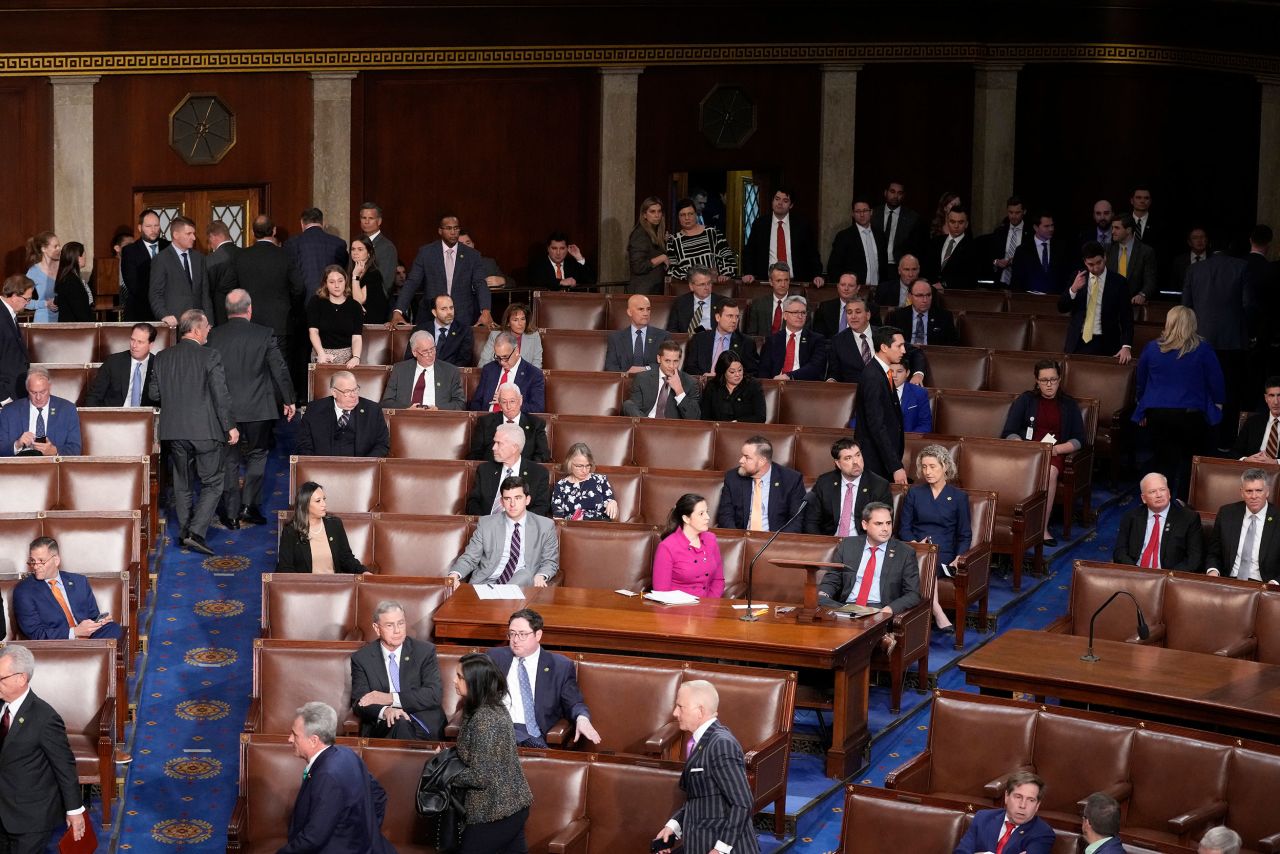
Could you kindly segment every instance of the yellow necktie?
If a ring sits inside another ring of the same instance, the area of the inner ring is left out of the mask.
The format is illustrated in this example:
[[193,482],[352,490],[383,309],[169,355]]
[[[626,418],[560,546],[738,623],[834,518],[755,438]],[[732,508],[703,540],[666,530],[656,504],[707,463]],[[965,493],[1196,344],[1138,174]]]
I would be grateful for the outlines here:
[[1084,343],[1090,343],[1094,335],[1093,331],[1097,316],[1100,298],[1100,285],[1096,276],[1090,276],[1089,292],[1086,311],[1081,336]]
[[1121,276],[1127,277],[1127,266],[1128,262],[1127,255],[1127,248],[1123,243],[1119,249],[1118,272]]
[[763,531],[763,515],[762,482],[760,478],[755,478],[754,483],[751,508],[748,529],[755,531]]

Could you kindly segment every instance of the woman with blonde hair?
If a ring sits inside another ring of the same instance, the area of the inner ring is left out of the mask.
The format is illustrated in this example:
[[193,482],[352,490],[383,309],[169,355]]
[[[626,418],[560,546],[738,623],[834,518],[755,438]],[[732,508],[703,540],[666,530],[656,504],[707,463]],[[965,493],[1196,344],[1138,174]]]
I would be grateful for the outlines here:
[[29,266],[26,274],[36,286],[34,298],[26,304],[26,309],[34,311],[33,322],[38,323],[58,322],[58,315],[55,296],[56,281],[58,277],[61,245],[56,234],[51,231],[42,231],[26,241],[26,255]]
[[631,276],[626,293],[661,294],[669,262],[667,251],[667,228],[661,200],[655,196],[650,196],[641,201],[637,222],[628,240],[628,254]]
[[[970,548],[972,543],[971,522],[968,494],[949,483],[958,475],[956,465],[949,451],[941,445],[933,444],[925,447],[916,456],[918,481],[905,494],[899,514],[899,536],[902,540],[932,543],[938,546],[937,576],[951,576],[950,567],[956,557]],[[954,626],[939,602],[935,584],[932,605],[932,610],[938,630],[945,633],[954,633]]]
[[1168,313],[1162,335],[1145,346],[1138,361],[1136,381],[1137,404],[1132,420],[1149,428],[1153,453],[1153,469],[1166,476],[1172,495],[1185,500],[1189,486],[1191,457],[1204,451],[1210,428],[1220,423],[1225,396],[1225,384],[1221,365],[1212,347],[1198,335],[1196,313],[1186,306],[1174,306]]

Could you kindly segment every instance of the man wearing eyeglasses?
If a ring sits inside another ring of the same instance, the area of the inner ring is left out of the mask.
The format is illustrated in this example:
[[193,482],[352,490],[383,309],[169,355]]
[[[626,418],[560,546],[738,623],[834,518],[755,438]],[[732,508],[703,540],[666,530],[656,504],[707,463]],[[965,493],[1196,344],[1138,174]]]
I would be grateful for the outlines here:
[[806,298],[799,296],[788,296],[783,303],[783,327],[766,339],[761,354],[758,376],[763,378],[823,381],[826,377],[828,343],[826,338],[811,329],[806,329],[808,313]]
[[410,637],[404,608],[397,600],[384,600],[376,606],[373,618],[374,640],[351,655],[352,709],[361,721],[360,733],[362,737],[422,740],[442,738],[445,726],[445,716],[442,710],[442,685],[435,647],[431,642]]
[[512,382],[520,389],[523,398],[522,411],[528,413],[545,412],[545,378],[542,370],[521,358],[518,338],[513,333],[504,331],[497,336],[493,349],[494,360],[482,367],[476,390],[468,405],[471,411],[497,412],[502,410],[497,398],[500,386]]
[[389,451],[389,433],[381,405],[360,396],[360,388],[354,375],[348,371],[338,371],[330,376],[332,406],[321,400],[313,401],[301,419],[295,452],[299,455],[366,457],[386,457]]
[[591,723],[590,714],[578,686],[573,663],[564,656],[540,649],[544,620],[536,611],[526,608],[511,614],[508,627],[509,646],[489,648],[486,652],[507,678],[508,690],[505,702],[513,720],[516,740],[520,746],[547,747],[548,739],[562,745],[568,736],[565,722],[572,721],[577,733],[574,740],[585,738],[598,745],[602,738]]
[[89,583],[83,575],[60,571],[60,555],[57,541],[49,537],[39,537],[29,544],[28,574],[16,585],[13,592],[13,614],[24,635],[30,640],[87,639],[121,638],[121,626],[111,620],[111,615],[101,614]]

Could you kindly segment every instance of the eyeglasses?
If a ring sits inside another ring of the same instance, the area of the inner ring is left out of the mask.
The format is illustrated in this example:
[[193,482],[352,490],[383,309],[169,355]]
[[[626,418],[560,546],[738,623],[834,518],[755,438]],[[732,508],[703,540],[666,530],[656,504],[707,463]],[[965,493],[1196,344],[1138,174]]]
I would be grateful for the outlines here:
[[1060,382],[1060,378],[1055,377],[1053,378],[1037,378],[1037,382],[1049,385],[1055,385]]
[[53,558],[42,560],[29,559],[26,563],[28,566],[37,567],[43,567],[53,562]]
[[358,386],[351,389],[345,389],[334,387],[332,389],[335,393],[345,395],[355,395],[360,391],[360,387]]
[[592,464],[588,462],[573,462],[569,464],[569,468],[577,470],[580,469],[584,469],[589,470]]
[[20,675],[26,675],[19,672],[15,672],[17,673],[12,673],[5,676],[0,676],[0,683],[10,678],[13,678]]
[[785,310],[782,314],[791,315],[801,316],[807,314],[807,310],[803,309],[797,310]]
[[505,355],[499,354],[495,350],[494,356],[495,360],[504,363],[511,359],[515,356],[515,352],[513,351],[506,354]]
[[507,636],[510,640],[524,640],[533,636],[536,633],[532,631],[508,631]]

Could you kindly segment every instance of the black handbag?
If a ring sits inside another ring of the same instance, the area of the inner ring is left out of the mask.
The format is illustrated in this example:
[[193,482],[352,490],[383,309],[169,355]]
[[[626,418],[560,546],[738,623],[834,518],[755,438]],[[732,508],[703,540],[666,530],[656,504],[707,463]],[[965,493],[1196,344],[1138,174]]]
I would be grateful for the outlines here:
[[465,812],[462,791],[453,786],[453,780],[466,766],[457,755],[455,748],[451,747],[442,750],[426,762],[422,771],[416,797],[417,812],[421,816],[436,819],[437,842],[435,847],[441,852],[449,852],[459,847],[465,824]]

